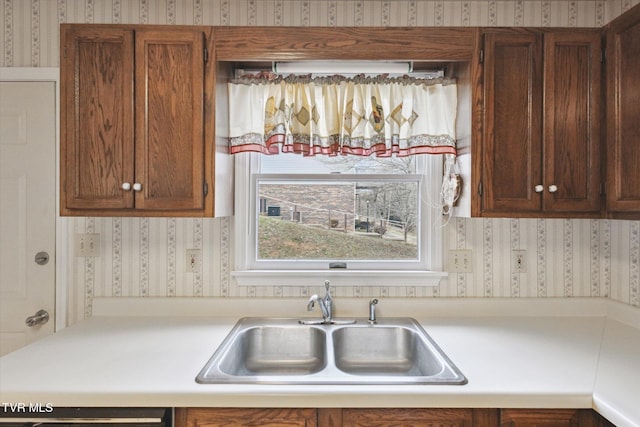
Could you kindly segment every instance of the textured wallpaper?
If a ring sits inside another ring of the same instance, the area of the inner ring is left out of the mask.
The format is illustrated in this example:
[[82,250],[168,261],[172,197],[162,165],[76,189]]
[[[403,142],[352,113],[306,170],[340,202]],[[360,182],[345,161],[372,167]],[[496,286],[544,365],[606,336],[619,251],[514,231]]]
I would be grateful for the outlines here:
[[10,67],[39,66],[58,66],[58,24],[63,23],[120,23],[249,26],[253,25],[302,26],[514,26],[599,27],[636,4],[639,0],[439,0],[424,1],[390,0],[162,0],[0,0],[0,20],[2,27],[0,34],[0,66]]
[[[334,293],[339,296],[360,297],[589,297],[608,297],[640,308],[640,221],[568,219],[536,219],[458,218],[451,221],[445,228],[445,249],[472,249],[473,273],[451,274],[437,287],[340,287]],[[72,312],[80,318],[91,315],[93,296],[200,296],[225,297],[229,296],[304,297],[319,291],[321,282],[317,288],[272,286],[238,287],[229,274],[232,268],[232,220],[228,218],[204,219],[148,218],[81,218],[68,220],[74,223],[71,232],[99,233],[101,237],[101,256],[97,258],[72,258],[74,280],[70,291]],[[185,273],[186,249],[202,248],[204,268],[201,273]],[[511,262],[511,250],[525,250],[526,271],[522,273],[513,272]]]
[[[448,0],[442,1],[364,0],[0,0],[0,67],[58,67],[59,26],[63,22],[223,25],[332,26],[467,26],[600,27],[636,4],[639,0]],[[445,250],[463,248],[472,249],[473,273],[452,274],[437,288],[405,287],[344,287],[336,291],[338,296],[427,297],[579,297],[602,296],[640,307],[640,221],[502,219],[455,219],[445,229]],[[93,298],[97,296],[201,296],[205,297],[252,296],[284,297],[305,296],[317,289],[270,286],[256,287],[238,287],[230,276],[233,263],[232,218],[200,219],[153,218],[65,218],[69,235],[60,237],[72,243],[74,233],[99,233],[101,237],[101,256],[96,258],[73,258],[73,248],[69,245],[68,323],[91,316]],[[186,249],[199,248],[203,251],[204,267],[201,273],[185,273]],[[514,273],[510,262],[512,250],[526,250],[527,273]]]

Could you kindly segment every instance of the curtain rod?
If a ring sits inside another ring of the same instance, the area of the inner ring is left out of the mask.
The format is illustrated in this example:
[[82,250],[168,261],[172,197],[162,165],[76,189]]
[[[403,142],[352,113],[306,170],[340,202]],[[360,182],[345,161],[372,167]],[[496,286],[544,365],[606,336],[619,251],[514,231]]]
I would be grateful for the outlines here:
[[280,74],[286,73],[295,74],[299,73],[302,74],[407,74],[413,72],[413,63],[410,61],[394,62],[384,61],[311,61],[279,62],[272,62],[272,72]]

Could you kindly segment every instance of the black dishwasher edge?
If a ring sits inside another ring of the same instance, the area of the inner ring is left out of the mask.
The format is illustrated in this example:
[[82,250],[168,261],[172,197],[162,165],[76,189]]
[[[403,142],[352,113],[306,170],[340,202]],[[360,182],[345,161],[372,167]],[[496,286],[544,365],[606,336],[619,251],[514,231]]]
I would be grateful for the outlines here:
[[33,426],[44,427],[48,426],[65,427],[88,427],[111,426],[149,427],[173,427],[173,408],[115,407],[63,407],[55,408],[49,405],[15,405],[3,404],[0,410],[0,426],[5,427],[29,427]]

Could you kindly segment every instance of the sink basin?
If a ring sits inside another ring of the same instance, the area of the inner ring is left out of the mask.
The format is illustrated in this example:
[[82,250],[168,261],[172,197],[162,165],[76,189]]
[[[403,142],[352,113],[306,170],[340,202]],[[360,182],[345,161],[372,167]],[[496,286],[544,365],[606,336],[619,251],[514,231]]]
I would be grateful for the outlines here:
[[443,364],[429,348],[415,330],[406,327],[396,326],[380,326],[378,327],[356,327],[342,328],[333,332],[333,341],[336,367],[345,372],[357,375],[382,375],[435,376],[443,370]]
[[275,374],[282,375],[304,375],[320,371],[326,365],[325,332],[318,328],[312,327],[306,327],[279,325],[277,326],[256,326],[241,330],[237,335],[234,345],[229,346],[229,351],[220,359],[219,369],[226,374],[238,376],[263,375]]
[[304,384],[466,384],[467,380],[416,321],[409,318],[385,318],[372,325],[365,319],[358,319],[352,324],[301,324],[296,319],[245,318],[239,321],[197,376],[197,383]]

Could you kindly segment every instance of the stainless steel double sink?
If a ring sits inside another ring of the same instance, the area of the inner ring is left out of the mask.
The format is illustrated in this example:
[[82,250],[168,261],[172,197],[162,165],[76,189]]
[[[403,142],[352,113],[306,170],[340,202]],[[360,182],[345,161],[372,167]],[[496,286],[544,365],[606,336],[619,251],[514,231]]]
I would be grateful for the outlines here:
[[255,384],[466,384],[466,378],[415,320],[410,318],[381,318],[373,325],[365,319],[355,319],[355,323],[302,324],[296,319],[242,318],[235,326],[195,379],[198,383]]

